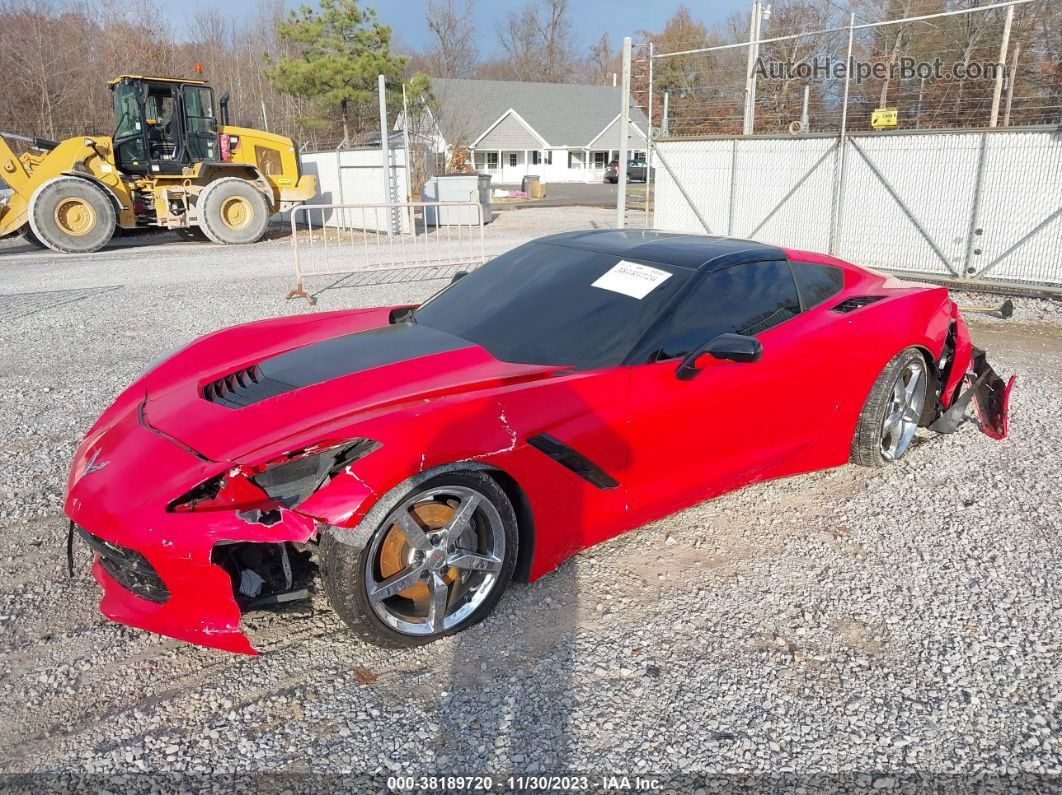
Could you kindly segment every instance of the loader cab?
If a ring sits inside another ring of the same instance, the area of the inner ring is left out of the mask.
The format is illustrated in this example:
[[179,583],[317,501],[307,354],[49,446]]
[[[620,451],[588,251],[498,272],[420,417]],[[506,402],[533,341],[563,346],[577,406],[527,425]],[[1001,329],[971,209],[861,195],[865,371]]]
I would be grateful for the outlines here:
[[220,160],[220,149],[213,89],[202,81],[166,79],[124,75],[111,83],[115,121],[113,140],[117,166],[122,172],[133,175],[181,174],[184,168],[199,162]]

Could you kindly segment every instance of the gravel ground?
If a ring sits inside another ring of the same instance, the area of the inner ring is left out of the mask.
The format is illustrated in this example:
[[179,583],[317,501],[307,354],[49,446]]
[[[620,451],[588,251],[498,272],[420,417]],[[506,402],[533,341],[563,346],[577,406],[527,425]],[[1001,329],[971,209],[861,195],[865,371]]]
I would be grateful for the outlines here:
[[[251,659],[208,650],[108,623],[96,611],[99,593],[82,552],[74,580],[66,577],[61,504],[68,462],[78,440],[106,404],[156,355],[211,329],[263,317],[310,311],[302,302],[286,302],[288,250],[283,240],[242,249],[134,239],[79,261],[0,242],[0,398],[4,407],[0,463],[0,773],[269,772],[329,774],[562,772],[840,774],[846,783],[888,788],[915,771],[955,784],[988,774],[1062,776],[1059,592],[1062,458],[1062,307],[1047,301],[1017,298],[1014,319],[970,316],[975,343],[987,348],[1000,373],[1020,373],[1012,405],[1012,438],[996,443],[969,427],[943,438],[924,431],[904,463],[876,472],[851,466],[756,486],[703,504],[589,550],[532,586],[513,585],[492,618],[467,632],[420,650],[385,651],[354,641],[318,593],[309,604],[247,615],[244,624],[263,656]],[[450,270],[360,275],[322,294],[318,310],[417,301],[442,287]],[[506,212],[497,239],[550,232],[557,225],[608,225],[610,212],[591,208]],[[1029,788],[1059,786],[1056,779],[1015,779]],[[1002,299],[961,295],[962,305],[990,305]]]

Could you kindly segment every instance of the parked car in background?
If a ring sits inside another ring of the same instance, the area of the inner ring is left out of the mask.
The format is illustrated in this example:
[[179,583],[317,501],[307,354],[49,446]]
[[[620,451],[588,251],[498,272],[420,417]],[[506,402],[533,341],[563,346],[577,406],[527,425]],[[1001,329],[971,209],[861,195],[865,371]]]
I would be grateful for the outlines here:
[[[647,176],[655,176],[655,170],[648,167],[646,162],[641,160],[629,160],[627,166],[627,177],[628,181],[634,181],[647,182]],[[607,182],[614,183],[618,182],[619,165],[617,160],[613,160],[607,165],[605,173],[605,179]]]

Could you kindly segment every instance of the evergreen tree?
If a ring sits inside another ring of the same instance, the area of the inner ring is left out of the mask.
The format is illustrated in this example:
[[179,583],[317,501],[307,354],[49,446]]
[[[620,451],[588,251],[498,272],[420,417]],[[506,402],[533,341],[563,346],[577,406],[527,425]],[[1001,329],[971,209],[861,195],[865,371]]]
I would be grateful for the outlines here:
[[[357,0],[319,0],[319,11],[304,5],[278,26],[278,38],[295,44],[299,54],[281,58],[271,63],[266,75],[279,91],[313,100],[329,115],[338,109],[345,140],[350,141],[351,119],[360,120],[371,114],[377,99],[377,75],[382,74],[394,81],[401,81],[405,59],[390,52],[391,28],[378,23],[375,10],[371,8],[359,8]],[[324,123],[323,118],[308,122]]]

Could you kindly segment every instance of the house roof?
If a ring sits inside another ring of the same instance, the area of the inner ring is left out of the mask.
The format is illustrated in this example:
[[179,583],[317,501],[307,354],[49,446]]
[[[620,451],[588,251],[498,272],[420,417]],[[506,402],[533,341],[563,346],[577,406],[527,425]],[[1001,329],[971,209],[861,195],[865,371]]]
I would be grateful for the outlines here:
[[[432,78],[432,91],[438,103],[438,123],[443,137],[450,143],[459,138],[468,143],[480,137],[510,109],[514,110],[528,126],[551,146],[586,146],[612,123],[619,113],[622,89],[613,86],[460,79]],[[643,111],[631,105],[631,122],[644,132],[647,128],[647,120]]]

